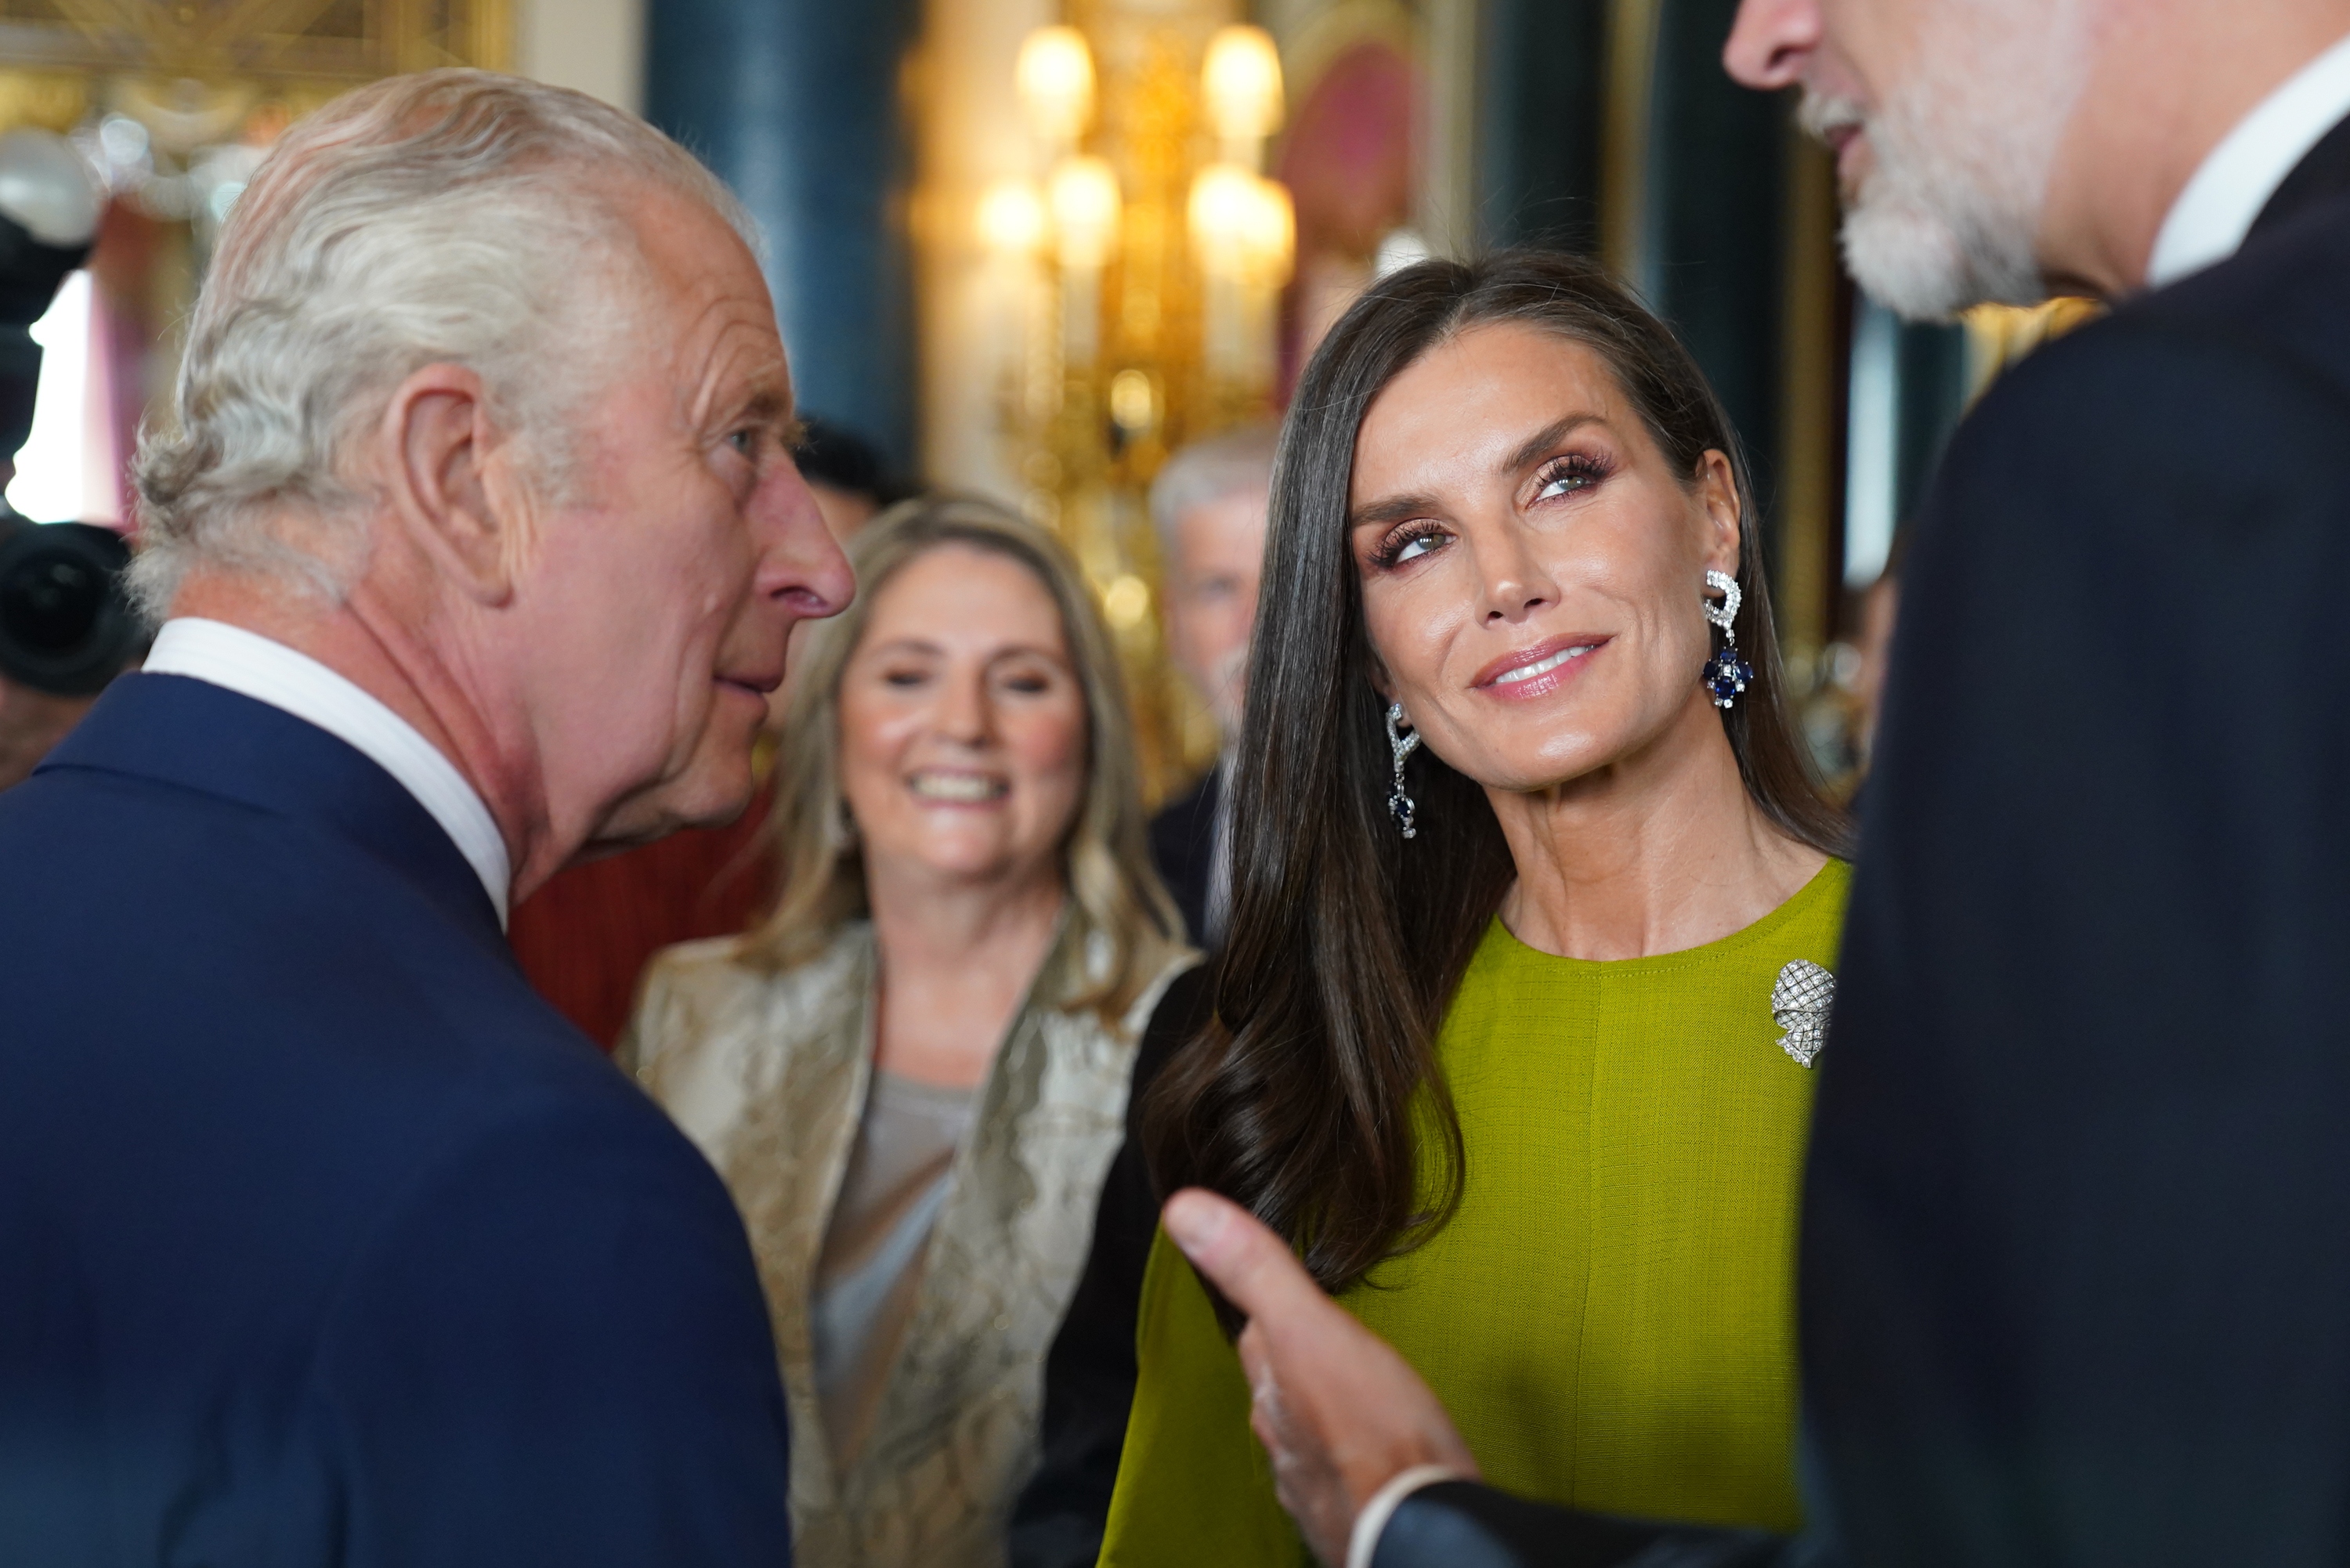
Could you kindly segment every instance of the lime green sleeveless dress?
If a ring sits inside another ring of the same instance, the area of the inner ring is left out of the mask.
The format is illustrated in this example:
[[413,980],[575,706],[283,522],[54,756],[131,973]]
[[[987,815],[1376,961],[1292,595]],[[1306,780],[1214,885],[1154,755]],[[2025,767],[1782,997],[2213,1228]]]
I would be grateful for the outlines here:
[[[1425,1246],[1378,1269],[1341,1303],[1405,1355],[1443,1401],[1488,1481],[1512,1492],[1592,1511],[1789,1532],[1798,1527],[1794,1266],[1799,1187],[1814,1075],[1784,1048],[1772,998],[1783,969],[1796,960],[1834,971],[1850,872],[1833,860],[1786,904],[1747,929],[1697,950],[1625,961],[1578,961],[1530,950],[1494,920],[1473,957],[1439,1036],[1439,1055],[1461,1119],[1467,1158],[1463,1199],[1454,1219]],[[1293,1568],[1312,1559],[1274,1498],[1269,1463],[1248,1427],[1249,1390],[1197,1277],[1161,1233],[1149,1257],[1138,1329],[1139,1376],[1100,1562],[1107,1568]]]

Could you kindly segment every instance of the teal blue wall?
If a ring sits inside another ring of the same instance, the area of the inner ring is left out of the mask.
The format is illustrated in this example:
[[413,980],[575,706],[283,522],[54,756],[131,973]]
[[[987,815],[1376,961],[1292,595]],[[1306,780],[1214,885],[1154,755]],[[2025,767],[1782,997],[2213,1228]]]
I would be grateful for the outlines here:
[[769,247],[767,271],[803,410],[857,430],[878,443],[902,472],[911,472],[916,454],[912,273],[904,221],[912,160],[899,90],[901,64],[920,23],[919,0],[656,0],[647,7],[646,116],[702,156],[743,201],[760,224]]
[[1605,0],[1484,0],[1480,17],[1478,90],[1474,109],[1474,232],[1481,246],[1539,243],[1586,253],[1598,249],[1601,129],[1607,47]]

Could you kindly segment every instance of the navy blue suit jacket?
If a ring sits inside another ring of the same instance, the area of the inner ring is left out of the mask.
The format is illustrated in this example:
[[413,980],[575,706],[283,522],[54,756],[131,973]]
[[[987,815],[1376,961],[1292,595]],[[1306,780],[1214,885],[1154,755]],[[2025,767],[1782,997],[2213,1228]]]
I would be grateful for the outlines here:
[[1815,1116],[1804,1231],[1803,1334],[1807,1408],[1846,1548],[1868,1568],[2163,1568],[2226,1563],[2298,1568],[2350,1563],[2350,123],[2305,159],[2237,255],[2038,352],[1991,392],[1951,445],[1905,570],[1900,628]]
[[266,705],[184,677],[133,675],[118,683],[32,779],[0,798],[0,1563],[57,1568],[105,1564],[781,1564],[788,1562],[786,1422],[762,1296],[742,1227],[715,1173],[660,1113],[524,983],[477,877],[432,816],[380,768],[338,739]]

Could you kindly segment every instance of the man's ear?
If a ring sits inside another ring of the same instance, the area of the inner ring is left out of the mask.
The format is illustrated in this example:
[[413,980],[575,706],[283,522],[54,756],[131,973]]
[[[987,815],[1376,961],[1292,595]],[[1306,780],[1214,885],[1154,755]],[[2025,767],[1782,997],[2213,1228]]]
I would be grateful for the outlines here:
[[1697,496],[1705,514],[1705,566],[1736,576],[1738,572],[1742,537],[1741,505],[1734,471],[1725,452],[1710,449],[1701,459],[1698,478]]
[[493,484],[488,470],[500,434],[492,423],[484,383],[475,372],[460,365],[433,363],[411,374],[394,390],[385,410],[380,432],[385,498],[418,550],[469,597],[486,606],[504,603],[512,595],[515,526],[510,493]]

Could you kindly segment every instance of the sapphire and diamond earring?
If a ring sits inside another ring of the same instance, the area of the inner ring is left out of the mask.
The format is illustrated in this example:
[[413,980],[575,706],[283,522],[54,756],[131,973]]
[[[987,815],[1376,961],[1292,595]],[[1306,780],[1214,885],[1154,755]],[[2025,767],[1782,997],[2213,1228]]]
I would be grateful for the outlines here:
[[1723,647],[1707,661],[1700,680],[1718,709],[1729,710],[1755,677],[1752,668],[1741,658],[1735,641],[1734,623],[1742,603],[1742,591],[1732,576],[1710,568],[1704,575],[1708,587],[1725,596],[1719,607],[1710,599],[1703,599],[1705,619],[1723,632]]
[[1416,805],[1406,791],[1404,775],[1406,758],[1422,743],[1419,733],[1403,727],[1404,710],[1400,702],[1392,702],[1386,711],[1385,725],[1393,762],[1393,788],[1387,803],[1404,839],[1415,837]]

